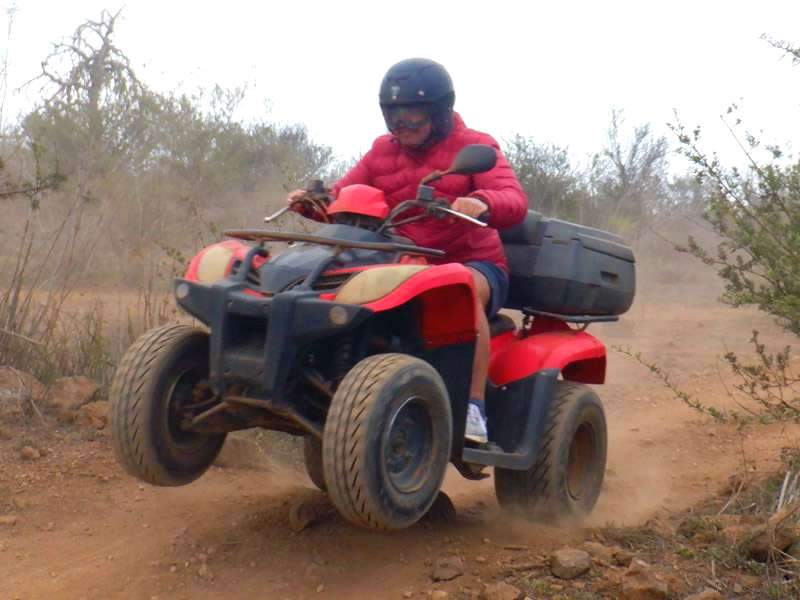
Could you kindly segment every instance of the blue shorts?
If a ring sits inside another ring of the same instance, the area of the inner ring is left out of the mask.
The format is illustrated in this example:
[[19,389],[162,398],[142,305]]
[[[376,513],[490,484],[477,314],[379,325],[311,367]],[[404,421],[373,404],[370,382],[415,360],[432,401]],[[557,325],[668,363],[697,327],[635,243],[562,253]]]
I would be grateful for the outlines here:
[[506,302],[509,290],[509,275],[495,263],[488,261],[472,261],[465,263],[465,266],[472,268],[481,273],[486,279],[489,285],[490,291],[490,300],[485,308],[487,316],[490,319],[497,315],[502,306]]

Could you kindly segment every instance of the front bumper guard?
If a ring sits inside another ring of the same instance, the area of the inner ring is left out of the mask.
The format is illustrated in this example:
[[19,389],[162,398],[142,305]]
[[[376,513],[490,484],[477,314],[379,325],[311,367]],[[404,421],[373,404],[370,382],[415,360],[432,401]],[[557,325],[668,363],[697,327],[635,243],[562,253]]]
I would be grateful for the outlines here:
[[299,350],[309,343],[357,328],[372,315],[372,311],[361,306],[320,299],[318,293],[309,290],[287,291],[271,296],[256,293],[244,282],[234,276],[211,284],[202,284],[179,278],[175,280],[174,289],[177,302],[184,310],[210,328],[210,376],[212,387],[221,397],[230,383],[240,383],[257,388],[259,397],[276,402],[282,401],[289,376],[296,363]]

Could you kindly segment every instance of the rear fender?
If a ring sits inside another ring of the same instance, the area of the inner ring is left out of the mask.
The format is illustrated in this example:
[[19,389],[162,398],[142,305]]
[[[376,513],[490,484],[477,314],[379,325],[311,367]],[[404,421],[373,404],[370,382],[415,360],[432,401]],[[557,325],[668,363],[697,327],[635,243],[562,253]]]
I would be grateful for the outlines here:
[[362,305],[377,313],[389,311],[414,300],[420,300],[420,329],[426,351],[452,344],[475,341],[477,334],[475,315],[476,298],[472,275],[469,269],[460,264],[453,263],[425,268],[414,274],[393,290],[381,298]]
[[508,335],[494,343],[490,360],[489,377],[493,385],[500,386],[522,379],[542,370],[553,369],[560,371],[564,379],[577,382],[599,384],[605,382],[606,360],[606,349],[603,343],[587,332],[565,329],[557,331],[548,331],[532,334],[520,339],[514,335]]

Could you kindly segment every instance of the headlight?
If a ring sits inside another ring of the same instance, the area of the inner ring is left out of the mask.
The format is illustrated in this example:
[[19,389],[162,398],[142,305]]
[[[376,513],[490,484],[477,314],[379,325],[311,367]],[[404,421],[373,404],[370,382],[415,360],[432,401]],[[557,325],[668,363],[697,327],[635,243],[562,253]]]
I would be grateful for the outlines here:
[[182,300],[189,296],[190,290],[190,286],[186,282],[182,282],[176,287],[175,292],[177,299]]

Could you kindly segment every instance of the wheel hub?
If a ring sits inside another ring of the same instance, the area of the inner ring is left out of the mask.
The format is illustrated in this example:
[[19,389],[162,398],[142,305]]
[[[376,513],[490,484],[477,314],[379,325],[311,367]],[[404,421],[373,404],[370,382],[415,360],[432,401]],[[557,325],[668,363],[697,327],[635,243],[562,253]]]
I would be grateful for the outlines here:
[[592,463],[594,459],[594,452],[596,435],[594,430],[589,423],[581,423],[575,431],[570,446],[567,469],[567,491],[574,500],[580,500],[591,485],[590,476],[592,472]]
[[433,447],[432,426],[431,420],[425,405],[419,397],[412,397],[405,400],[394,413],[388,425],[382,450],[384,468],[393,487],[402,493],[410,493],[420,488],[426,480]]
[[205,374],[196,369],[187,368],[176,374],[167,390],[167,400],[165,404],[167,412],[167,427],[173,442],[177,445],[190,445],[197,442],[199,435],[185,427],[186,422],[205,408],[213,397],[213,392],[205,380]]

